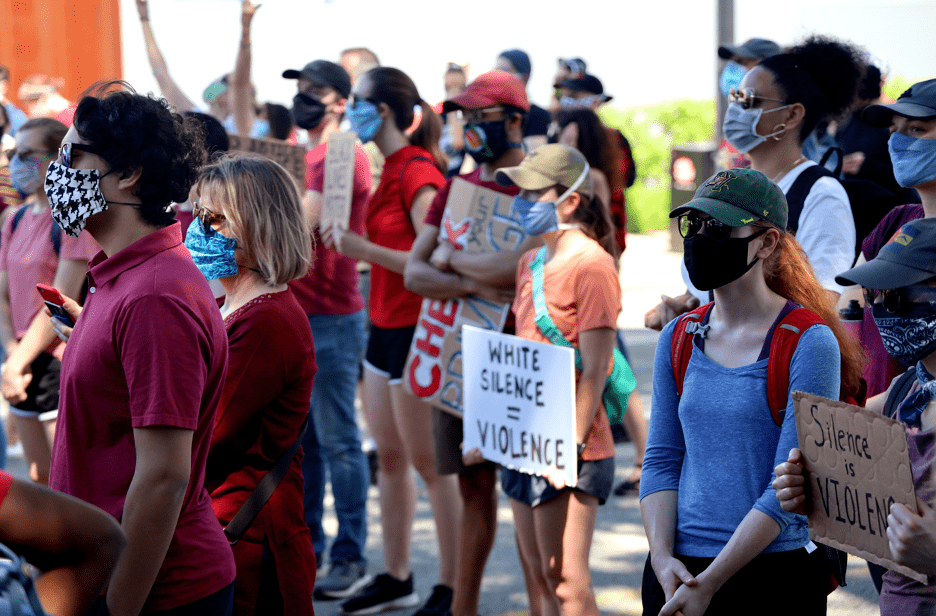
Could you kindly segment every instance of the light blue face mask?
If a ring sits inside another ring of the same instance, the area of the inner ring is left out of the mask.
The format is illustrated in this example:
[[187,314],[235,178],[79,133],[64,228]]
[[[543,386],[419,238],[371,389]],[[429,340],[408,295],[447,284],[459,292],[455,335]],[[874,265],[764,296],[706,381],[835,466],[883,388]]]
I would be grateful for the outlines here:
[[532,236],[536,236],[555,231],[578,228],[578,224],[572,223],[561,223],[557,211],[557,204],[562,202],[578,189],[587,177],[590,171],[590,166],[586,163],[583,171],[570,188],[554,201],[530,201],[519,196],[515,196],[512,208],[521,214],[521,224],[526,234]]
[[200,219],[197,218],[189,225],[185,240],[185,245],[188,249],[196,266],[208,280],[212,280],[234,276],[239,272],[235,254],[237,244],[236,240],[227,237],[212,229],[206,231]]
[[373,140],[381,128],[383,119],[380,116],[376,105],[370,102],[370,101],[357,101],[353,106],[347,106],[345,113],[353,131],[357,134],[362,143],[367,143]]
[[747,71],[743,66],[730,60],[725,66],[720,75],[720,89],[723,95],[727,97],[731,89],[739,89],[742,80]]
[[888,148],[892,162],[895,178],[902,187],[914,187],[936,179],[936,139],[927,139],[910,137],[899,132],[893,132],[890,137],[888,143]]
[[766,135],[761,135],[756,132],[756,128],[763,114],[781,110],[791,106],[786,105],[765,111],[759,108],[744,109],[739,103],[730,103],[727,107],[723,122],[723,133],[728,142],[741,153],[746,153],[765,142],[770,137],[774,137],[785,132],[785,128]]

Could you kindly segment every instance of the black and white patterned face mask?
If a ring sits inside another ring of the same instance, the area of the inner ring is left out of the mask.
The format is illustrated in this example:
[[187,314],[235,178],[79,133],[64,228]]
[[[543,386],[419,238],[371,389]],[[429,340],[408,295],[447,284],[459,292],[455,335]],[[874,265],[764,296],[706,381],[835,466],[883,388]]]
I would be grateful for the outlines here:
[[108,209],[107,202],[100,190],[99,183],[102,177],[97,169],[72,169],[54,161],[50,163],[45,179],[44,189],[50,202],[52,216],[65,233],[72,237],[77,237],[84,228],[87,218]]

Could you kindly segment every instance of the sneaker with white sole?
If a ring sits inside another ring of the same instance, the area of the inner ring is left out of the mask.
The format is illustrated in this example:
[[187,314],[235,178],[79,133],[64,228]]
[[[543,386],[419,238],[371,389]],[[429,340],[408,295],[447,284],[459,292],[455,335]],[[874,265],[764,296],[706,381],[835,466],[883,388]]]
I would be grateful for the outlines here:
[[378,575],[356,595],[342,604],[342,613],[347,615],[366,616],[392,609],[415,607],[419,602],[419,597],[414,589],[412,573],[406,580],[401,581],[385,573]]
[[366,573],[366,566],[363,561],[340,560],[331,564],[327,572],[322,578],[317,580],[314,588],[313,597],[318,600],[333,600],[351,597],[371,581],[372,577]]
[[434,586],[428,599],[422,608],[413,614],[413,616],[451,616],[451,607],[453,596],[453,589],[447,585],[439,584]]

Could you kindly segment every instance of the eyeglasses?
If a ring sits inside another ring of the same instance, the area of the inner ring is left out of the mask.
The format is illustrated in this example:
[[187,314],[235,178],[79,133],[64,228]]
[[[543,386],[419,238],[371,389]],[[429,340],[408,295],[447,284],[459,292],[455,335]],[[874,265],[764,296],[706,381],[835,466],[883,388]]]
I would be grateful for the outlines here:
[[68,142],[62,145],[58,151],[58,158],[64,166],[70,168],[72,164],[72,157],[73,151],[80,151],[94,154],[103,158],[102,150],[94,146],[83,144]]
[[704,226],[705,229],[705,235],[716,241],[723,241],[729,237],[733,228],[713,218],[703,218],[693,211],[685,214],[680,215],[678,219],[678,227],[680,235],[685,239],[689,239],[696,235]]
[[755,102],[758,100],[765,100],[784,103],[785,101],[778,99],[769,98],[756,95],[753,88],[746,88],[740,91],[734,88],[730,88],[728,96],[728,103],[736,103],[746,110],[754,106]]
[[353,109],[357,107],[360,102],[368,102],[376,106],[380,105],[379,101],[369,97],[362,97],[352,93],[348,100],[348,106]]
[[465,123],[476,124],[484,121],[484,116],[487,114],[502,113],[506,110],[504,107],[493,107],[489,108],[470,110],[462,110],[462,117]]
[[35,159],[50,158],[55,155],[55,151],[45,150],[18,149],[14,148],[4,152],[4,153],[8,160],[13,160],[15,156],[21,161],[25,161],[29,159]]
[[203,207],[197,202],[193,202],[193,214],[201,223],[206,232],[213,229],[215,225],[219,225],[226,220],[226,216],[211,211]]
[[871,305],[878,302],[883,304],[886,311],[892,314],[899,313],[909,308],[908,304],[931,303],[936,302],[936,288],[925,285],[915,285],[891,290],[876,290],[865,288],[864,293],[866,304]]

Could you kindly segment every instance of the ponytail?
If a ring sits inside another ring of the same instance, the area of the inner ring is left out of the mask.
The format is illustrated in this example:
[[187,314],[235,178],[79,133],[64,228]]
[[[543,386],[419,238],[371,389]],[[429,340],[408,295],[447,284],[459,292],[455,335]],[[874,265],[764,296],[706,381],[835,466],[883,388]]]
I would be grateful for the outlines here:
[[444,175],[447,171],[448,159],[439,145],[442,132],[442,122],[439,116],[426,101],[420,99],[419,104],[421,108],[421,118],[418,125],[409,138],[411,144],[421,147],[430,152],[435,161],[436,165]]
[[838,341],[841,358],[841,397],[849,396],[859,399],[863,358],[860,346],[846,331],[839,320],[834,303],[818,282],[803,250],[791,233],[784,232],[777,227],[762,222],[758,225],[777,229],[780,233],[780,239],[777,247],[764,262],[763,269],[766,283],[772,291],[799,304],[820,316],[830,328]]
[[[578,192],[580,199],[579,205],[572,214],[572,220],[578,223],[585,234],[600,244],[602,248],[614,258],[617,268],[617,261],[620,254],[615,234],[615,228],[608,208],[597,195],[590,197]],[[560,186],[560,193],[565,192],[566,188]]]

